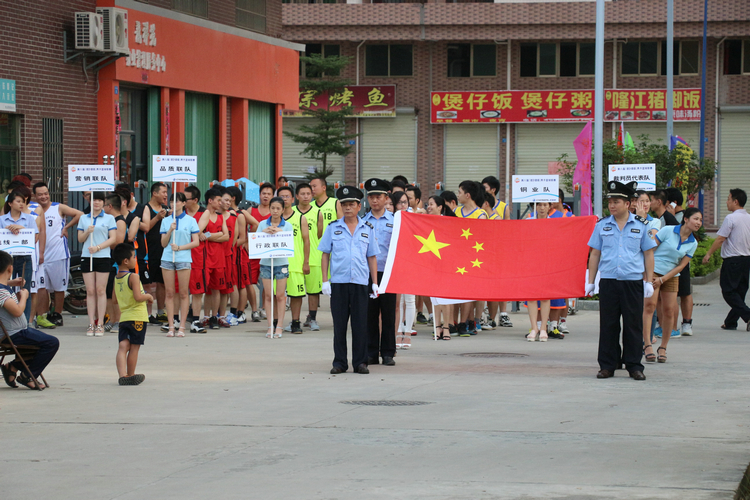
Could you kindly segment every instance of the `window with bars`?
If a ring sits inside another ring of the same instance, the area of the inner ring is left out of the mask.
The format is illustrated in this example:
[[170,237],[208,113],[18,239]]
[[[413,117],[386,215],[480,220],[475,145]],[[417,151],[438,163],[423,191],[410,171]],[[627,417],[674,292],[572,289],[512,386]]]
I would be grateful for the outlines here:
[[[629,76],[640,76],[667,75],[667,42],[655,42],[630,42],[621,45],[621,74]],[[698,41],[674,41],[673,75],[691,75],[699,73],[700,45]]]
[[266,0],[236,0],[236,22],[237,26],[243,28],[263,33],[266,31]]
[[173,10],[193,15],[199,17],[208,18],[208,0],[173,0]]
[[43,150],[42,167],[43,181],[48,184],[51,201],[62,202],[64,193],[63,182],[63,119],[43,118]]
[[568,43],[522,43],[520,49],[521,60],[520,67],[520,77],[561,77],[594,76],[594,63],[595,43],[582,43],[570,42]]
[[0,186],[5,193],[6,187],[11,181],[12,177],[19,173],[20,169],[19,163],[20,157],[20,115],[0,113]]

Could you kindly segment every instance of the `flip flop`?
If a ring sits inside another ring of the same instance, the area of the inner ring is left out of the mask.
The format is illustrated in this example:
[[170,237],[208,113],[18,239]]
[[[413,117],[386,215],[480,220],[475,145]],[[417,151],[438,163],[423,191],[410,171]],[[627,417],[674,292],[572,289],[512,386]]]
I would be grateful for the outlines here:
[[[5,365],[0,365],[0,369],[2,372],[3,377],[7,385],[12,388],[16,388],[19,386],[14,382],[17,377],[15,373],[11,369],[8,364]],[[10,377],[13,377],[13,380],[10,380]]]

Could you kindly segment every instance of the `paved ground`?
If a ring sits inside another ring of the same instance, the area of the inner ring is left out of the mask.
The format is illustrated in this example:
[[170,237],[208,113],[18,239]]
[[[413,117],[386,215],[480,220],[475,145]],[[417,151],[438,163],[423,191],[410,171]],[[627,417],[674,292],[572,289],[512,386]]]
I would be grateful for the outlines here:
[[[259,323],[177,339],[150,330],[138,367],[148,380],[139,387],[118,387],[114,361],[117,342],[114,335],[91,339],[82,335],[85,319],[66,316],[66,327],[55,330],[63,347],[45,375],[53,387],[43,393],[0,387],[1,499],[114,499],[296,498],[307,499],[389,498],[422,499],[729,499],[750,459],[750,427],[748,394],[750,333],[718,330],[726,310],[716,282],[696,288],[695,301],[711,305],[695,307],[695,336],[672,341],[667,364],[648,364],[645,382],[632,381],[624,371],[607,380],[595,380],[598,313],[584,311],[570,318],[571,334],[564,340],[530,343],[521,339],[527,325],[522,314],[511,315],[516,327],[435,343],[422,326],[411,350],[398,352],[396,367],[373,366],[370,375],[328,375],[332,355],[330,315],[326,307],[320,314],[323,331],[268,341]],[[429,402],[420,406],[377,407],[342,404],[348,400],[403,400]],[[475,358],[460,353],[520,353],[527,357]]]

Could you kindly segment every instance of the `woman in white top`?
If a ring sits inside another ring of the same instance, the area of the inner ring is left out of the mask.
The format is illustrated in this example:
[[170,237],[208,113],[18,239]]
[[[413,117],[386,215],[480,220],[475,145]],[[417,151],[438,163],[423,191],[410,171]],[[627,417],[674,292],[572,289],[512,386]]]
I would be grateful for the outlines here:
[[[431,297],[431,301],[434,314],[433,320],[435,327],[435,334],[439,340],[451,340],[451,336],[449,327],[453,314],[453,304],[440,305],[436,305],[436,298]],[[427,202],[426,209],[427,214],[440,216],[442,215],[455,217],[455,215],[446,204],[444,199],[440,196],[436,195],[430,197]]]
[[[396,347],[406,349],[411,348],[411,335],[416,335],[416,331],[413,330],[413,326],[416,315],[416,299],[415,295],[409,294],[398,294],[397,299],[398,309],[396,312],[397,326],[396,331],[397,335],[396,342]],[[403,210],[410,211],[409,203],[407,194],[403,191],[396,191],[391,194],[391,199],[395,210],[394,213]]]
[[[110,247],[115,243],[117,226],[114,217],[105,213],[103,209],[105,198],[104,192],[93,192],[91,199],[91,212],[80,217],[78,224],[78,241],[83,244],[81,267],[87,294],[87,308],[89,323],[86,336],[103,336],[103,325],[107,302],[106,295],[106,288],[111,264]],[[97,318],[99,322],[94,329]]]

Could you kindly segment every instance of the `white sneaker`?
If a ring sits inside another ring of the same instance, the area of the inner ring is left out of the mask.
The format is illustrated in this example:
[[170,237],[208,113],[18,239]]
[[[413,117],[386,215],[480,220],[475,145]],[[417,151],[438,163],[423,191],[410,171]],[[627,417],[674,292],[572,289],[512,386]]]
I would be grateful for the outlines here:
[[[164,332],[168,332],[169,330],[168,322],[166,323],[164,323],[161,327],[161,331]],[[179,320],[175,320],[174,323],[174,330],[179,329],[180,324]]]
[[306,318],[306,319],[302,325],[304,327],[310,327],[311,325],[311,316],[308,314]]
[[681,328],[681,332],[683,336],[691,336],[693,335],[692,328],[692,324],[690,323],[682,323]]
[[237,319],[237,320],[239,324],[243,324],[247,322],[247,319],[245,313],[243,312]]
[[198,320],[199,321],[194,321],[191,325],[190,332],[193,333],[206,333],[207,329],[201,326],[201,322]]
[[236,326],[239,324],[236,316],[230,312],[224,318],[230,325],[231,326]]
[[283,331],[290,332],[292,331],[292,324],[291,322],[285,327],[284,327]]
[[561,319],[558,326],[558,329],[560,333],[567,334],[569,333],[566,320]]
[[260,322],[260,313],[257,311],[253,311],[251,314],[251,318],[252,322]]
[[263,319],[267,319],[267,315],[265,309],[261,308],[260,311],[260,318]]
[[320,328],[316,320],[311,320],[309,325],[312,332],[313,331],[320,331]]

